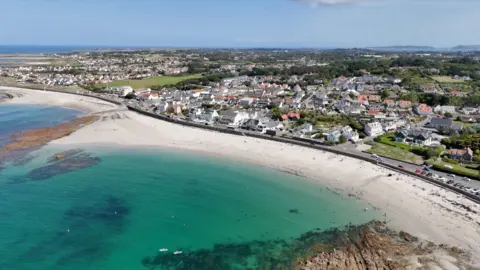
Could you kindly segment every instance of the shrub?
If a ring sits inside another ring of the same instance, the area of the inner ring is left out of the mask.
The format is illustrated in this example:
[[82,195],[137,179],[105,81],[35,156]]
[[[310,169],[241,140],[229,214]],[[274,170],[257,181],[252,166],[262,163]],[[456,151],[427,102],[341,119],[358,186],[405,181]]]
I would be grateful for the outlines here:
[[442,160],[447,163],[454,164],[458,164],[459,162],[455,160],[451,159],[447,157],[444,157]]

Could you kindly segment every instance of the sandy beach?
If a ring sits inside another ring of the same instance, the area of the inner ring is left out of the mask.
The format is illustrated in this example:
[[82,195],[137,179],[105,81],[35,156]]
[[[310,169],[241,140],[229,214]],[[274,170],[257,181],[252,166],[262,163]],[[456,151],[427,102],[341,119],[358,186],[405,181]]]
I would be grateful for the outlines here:
[[51,106],[67,107],[79,110],[87,114],[92,114],[117,108],[117,106],[115,105],[98,99],[76,95],[42,91],[38,91],[26,89],[0,86],[0,91],[4,91],[16,97],[6,102],[10,104],[39,104]]
[[51,146],[62,145],[89,144],[116,145],[123,147],[157,147],[199,152],[210,155],[214,155],[273,168],[305,177],[305,181],[316,181],[334,190],[355,196],[371,205],[367,211],[380,211],[386,214],[385,218],[394,229],[408,232],[423,239],[440,244],[454,245],[470,251],[474,257],[476,266],[480,264],[480,206],[459,195],[410,176],[403,175],[366,162],[322,151],[270,141],[213,132],[172,124],[124,110],[107,112],[116,106],[95,99],[63,94],[25,90],[14,90],[18,93],[24,93],[22,97],[14,98],[10,103],[23,104],[44,104],[80,108],[89,112],[100,114],[100,120],[81,129],[67,137],[51,142]]

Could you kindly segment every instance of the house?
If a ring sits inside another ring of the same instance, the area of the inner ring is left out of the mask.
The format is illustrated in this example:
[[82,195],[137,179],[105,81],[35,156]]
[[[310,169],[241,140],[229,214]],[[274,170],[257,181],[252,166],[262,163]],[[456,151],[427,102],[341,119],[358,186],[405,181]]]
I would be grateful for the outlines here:
[[216,110],[211,111],[207,111],[200,109],[198,109],[198,110],[194,112],[194,118],[197,120],[210,123],[212,122],[220,116]]
[[356,142],[359,140],[359,136],[358,132],[354,130],[349,126],[348,125],[344,127],[341,130],[342,135],[348,140],[355,142]]
[[118,96],[123,97],[124,97],[130,93],[131,93],[134,91],[132,87],[128,86],[118,86],[120,87],[115,87],[107,88],[106,91],[107,92],[118,95]]
[[424,85],[420,87],[420,91],[425,92],[423,93],[428,93],[433,94],[440,93],[440,92],[436,87],[435,85]]
[[365,133],[369,136],[377,136],[383,134],[383,129],[382,125],[378,122],[373,122],[367,124],[364,129]]
[[291,112],[287,113],[287,115],[288,119],[293,120],[299,120],[300,118],[300,114],[295,112]]
[[243,107],[250,106],[251,106],[254,100],[254,98],[246,97],[244,98],[243,98],[238,101],[238,105]]
[[478,113],[478,108],[468,107],[464,107],[462,110],[463,114],[467,115],[474,114]]
[[358,95],[357,98],[357,100],[360,104],[367,105],[369,104],[368,96],[364,95]]
[[467,95],[463,92],[461,92],[457,90],[454,90],[450,92],[449,91],[448,95],[452,96],[463,97],[461,96],[465,96]]
[[409,130],[403,129],[396,132],[394,138],[395,141],[398,142],[408,143],[426,146],[431,146],[434,142],[433,137],[432,139],[431,133],[421,130]]
[[348,99],[345,99],[341,100],[335,103],[334,106],[337,110],[341,111],[345,109],[347,107],[351,106],[351,101],[348,100]]
[[387,106],[390,107],[396,106],[395,105],[395,104],[394,100],[390,99],[385,99],[383,103]]
[[414,107],[415,112],[419,115],[429,115],[433,113],[433,108],[425,104],[420,104]]
[[339,130],[335,130],[330,132],[327,134],[327,141],[334,142],[339,142],[340,138],[342,135],[340,131]]
[[386,122],[382,124],[383,130],[386,132],[393,131],[397,129],[397,127],[395,123],[393,122]]
[[235,126],[237,127],[250,118],[250,116],[247,112],[243,111],[239,111],[227,110],[226,111],[222,111],[220,114],[220,122],[224,124],[227,124],[231,126]]
[[429,124],[427,124],[427,127],[432,128],[434,128],[440,131],[444,131],[453,130],[458,131],[462,130],[463,126],[462,124],[455,124],[452,119],[448,118],[440,118],[436,117],[431,119]]
[[469,148],[465,149],[451,149],[447,150],[449,158],[460,161],[472,161],[473,159],[473,151]]
[[454,114],[455,112],[455,107],[453,106],[441,106],[439,105],[434,108],[434,112],[439,114],[443,114],[447,113]]
[[401,108],[408,108],[412,106],[412,102],[407,100],[401,100],[397,102],[398,106]]
[[369,101],[380,102],[381,102],[381,96],[379,95],[369,95],[368,98]]

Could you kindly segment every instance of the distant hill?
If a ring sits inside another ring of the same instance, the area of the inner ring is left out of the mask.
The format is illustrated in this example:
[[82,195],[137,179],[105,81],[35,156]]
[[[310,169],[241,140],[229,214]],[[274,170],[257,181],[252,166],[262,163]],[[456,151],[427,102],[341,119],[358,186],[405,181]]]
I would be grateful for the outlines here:
[[435,50],[435,48],[431,46],[420,46],[406,45],[404,46],[395,46],[375,47],[368,47],[367,49],[375,50],[379,50],[396,51],[394,50],[401,51],[431,51]]
[[454,47],[453,46],[452,50],[480,50],[480,45],[459,45]]

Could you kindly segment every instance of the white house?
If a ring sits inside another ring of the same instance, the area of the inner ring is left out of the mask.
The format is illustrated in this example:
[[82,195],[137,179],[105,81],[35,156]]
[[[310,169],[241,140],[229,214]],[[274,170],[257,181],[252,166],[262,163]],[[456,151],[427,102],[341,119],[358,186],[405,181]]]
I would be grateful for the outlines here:
[[218,119],[219,115],[217,111],[215,110],[207,112],[203,110],[201,110],[196,112],[196,119],[201,120],[199,121],[209,122],[207,123],[213,122],[217,117]]
[[382,124],[383,130],[386,132],[393,131],[397,129],[397,125],[393,122],[386,122]]
[[477,108],[469,107],[464,107],[462,110],[465,115],[475,114],[479,111],[478,110]]
[[383,134],[383,129],[382,125],[378,122],[374,122],[366,124],[364,129],[365,133],[369,136],[378,136],[382,134]]
[[342,134],[341,133],[339,130],[335,130],[330,132],[327,134],[327,141],[334,142],[338,142]]
[[359,140],[359,136],[358,132],[354,130],[349,126],[348,125],[344,127],[343,127],[341,131],[343,136],[348,140],[350,140],[354,142],[357,142]]
[[439,105],[434,108],[434,112],[437,113],[442,114],[447,113],[447,112],[452,114],[455,113],[455,107],[453,106],[441,106]]
[[222,111],[220,117],[220,121],[224,124],[228,124],[228,125],[237,127],[241,125],[244,122],[251,118],[249,113],[245,111],[235,111],[230,110],[226,111]]
[[134,91],[132,87],[128,86],[121,86],[117,87],[107,88],[106,91],[110,93],[115,94],[119,96],[124,97],[130,93],[131,93]]

